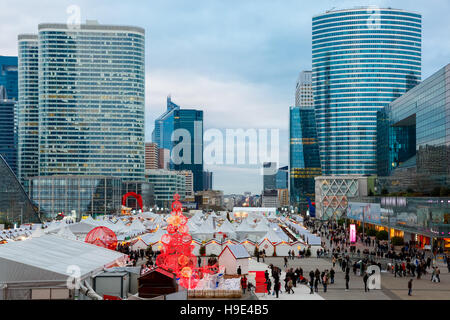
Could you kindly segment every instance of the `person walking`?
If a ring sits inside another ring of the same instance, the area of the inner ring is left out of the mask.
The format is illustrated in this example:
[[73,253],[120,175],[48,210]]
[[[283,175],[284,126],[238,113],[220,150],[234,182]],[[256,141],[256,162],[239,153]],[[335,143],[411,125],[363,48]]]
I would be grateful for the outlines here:
[[369,276],[368,275],[366,271],[364,274],[363,280],[364,284],[365,292],[369,292],[368,283],[367,284]]
[[324,292],[327,292],[328,278],[328,277],[327,273],[325,273],[322,279],[323,289],[324,287]]
[[276,283],[275,281],[274,289],[276,294],[276,298],[279,298],[279,293],[281,288],[281,284],[278,280]]
[[284,257],[284,266],[286,269],[288,265],[288,261],[287,257]]
[[245,275],[241,278],[241,285],[243,292],[244,295],[247,288],[247,279]]
[[288,295],[292,290],[292,294],[294,294],[294,290],[292,289],[293,285],[293,282],[291,278],[290,277],[287,283],[287,291]]
[[349,273],[346,273],[345,278],[346,287],[345,291],[349,291],[349,279],[350,281]]
[[310,289],[310,294],[314,294],[313,285],[314,287],[314,281],[312,277],[309,283]]
[[411,296],[412,294],[412,285],[413,279],[411,278],[408,282],[408,295]]
[[330,283],[333,284],[334,284],[334,280],[335,272],[333,268],[330,270]]
[[435,274],[436,278],[439,283],[440,281],[440,270],[436,265]]
[[272,284],[270,279],[268,277],[266,280],[266,286],[268,295],[272,294],[271,293],[271,288]]

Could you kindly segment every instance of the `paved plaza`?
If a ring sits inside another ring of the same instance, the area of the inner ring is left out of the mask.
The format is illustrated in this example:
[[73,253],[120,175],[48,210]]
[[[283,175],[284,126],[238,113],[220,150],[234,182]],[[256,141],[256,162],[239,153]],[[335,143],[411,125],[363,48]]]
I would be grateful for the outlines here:
[[[361,276],[354,275],[352,271],[350,273],[349,291],[345,291],[345,274],[337,263],[335,269],[335,284],[329,284],[326,293],[323,292],[323,286],[319,284],[319,292],[312,295],[309,294],[309,287],[305,285],[301,285],[293,288],[296,294],[286,294],[284,291],[284,281],[285,273],[283,272],[281,277],[282,285],[282,293],[280,299],[318,300],[322,299],[329,300],[350,300],[354,299],[361,300],[409,300],[413,299],[428,300],[450,300],[450,275],[447,268],[440,268],[441,272],[441,283],[434,283],[430,281],[431,277],[430,273],[423,276],[419,281],[414,277],[412,297],[407,295],[407,283],[410,277],[396,277],[391,273],[382,271],[381,276],[381,290],[370,290],[370,292],[364,292],[364,284]],[[331,259],[323,258],[297,258],[288,260],[288,268],[293,268],[302,267],[304,276],[309,280],[309,272],[318,268],[321,272],[326,269],[330,270],[332,266]],[[264,259],[267,266],[271,264],[285,270],[283,257],[271,257]],[[260,300],[269,299],[275,299],[274,296],[269,297],[258,294],[257,295]]]

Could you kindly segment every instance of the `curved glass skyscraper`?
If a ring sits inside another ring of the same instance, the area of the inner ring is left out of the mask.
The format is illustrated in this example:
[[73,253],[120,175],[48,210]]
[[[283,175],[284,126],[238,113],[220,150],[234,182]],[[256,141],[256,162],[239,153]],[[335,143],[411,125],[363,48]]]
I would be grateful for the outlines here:
[[95,175],[106,175],[134,181],[143,181],[145,176],[144,159],[144,109],[145,95],[144,40],[145,36],[144,29],[137,27],[102,25],[91,21],[76,28],[72,28],[65,24],[39,24],[39,175],[44,176],[58,174]]
[[418,83],[421,77],[421,15],[403,10],[366,7],[342,10],[331,11],[312,17],[312,36],[313,80],[315,112],[322,170],[323,175],[375,174],[377,170],[376,152],[377,126],[377,112]]

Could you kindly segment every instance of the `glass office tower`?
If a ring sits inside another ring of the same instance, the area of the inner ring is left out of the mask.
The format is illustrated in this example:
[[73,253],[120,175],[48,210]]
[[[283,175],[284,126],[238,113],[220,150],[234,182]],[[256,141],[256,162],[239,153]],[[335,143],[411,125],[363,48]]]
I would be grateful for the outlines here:
[[[203,191],[203,111],[192,109],[176,109],[174,112],[174,130],[183,129],[190,133],[190,163],[185,163],[185,162],[178,164],[174,163],[173,166],[174,170],[188,170],[192,171],[194,178],[194,192]],[[174,142],[174,147],[183,140],[181,139]]]
[[14,100],[18,101],[18,57],[12,56],[0,56],[0,86],[3,86],[6,90],[8,99]]
[[180,110],[180,106],[177,105],[171,101],[171,97],[169,95],[167,98],[167,111],[155,120],[155,125],[154,129],[152,133],[152,142],[157,143],[159,149],[166,149],[171,151],[173,146],[173,142],[171,140],[171,136],[174,129],[174,114],[175,110]]
[[321,169],[316,127],[314,108],[298,107],[290,107],[290,179],[289,192],[291,205],[298,207],[302,211],[307,210],[307,196],[313,203],[315,196],[315,182],[314,177],[321,175]]
[[377,172],[376,150],[377,128],[377,112],[418,83],[421,76],[421,15],[403,10],[366,7],[331,11],[312,17],[312,34],[313,80],[315,112],[322,170],[323,175],[373,174]]
[[17,101],[13,100],[7,98],[6,88],[0,85],[0,153],[5,159],[13,171],[16,176],[17,174],[17,130],[16,107]]
[[145,176],[144,153],[144,119],[145,85],[144,50],[145,30],[137,27],[101,25],[94,21],[89,21],[78,28],[72,28],[65,24],[39,24],[39,176],[61,174],[113,176],[124,180],[143,181]]
[[[415,87],[394,101],[384,110],[387,120],[383,126],[384,130],[380,132],[380,136],[378,149],[384,158],[393,159],[385,169],[384,173],[388,175],[408,164],[415,166],[415,170],[410,174],[415,176],[416,186],[412,189],[423,191],[437,186],[450,187],[450,63]],[[428,179],[434,183],[427,183]],[[402,182],[399,186],[406,184]]]
[[37,35],[18,35],[18,94],[19,98],[17,110],[18,112],[18,177],[23,184],[26,178],[39,175],[38,160],[38,145],[39,120],[38,107],[39,94],[38,89],[38,39]]
[[15,223],[19,226],[26,223],[39,223],[40,221],[39,212],[36,206],[30,199],[19,181],[11,169],[6,162],[4,158],[0,155],[0,176],[2,177],[0,180],[0,224],[13,224]]

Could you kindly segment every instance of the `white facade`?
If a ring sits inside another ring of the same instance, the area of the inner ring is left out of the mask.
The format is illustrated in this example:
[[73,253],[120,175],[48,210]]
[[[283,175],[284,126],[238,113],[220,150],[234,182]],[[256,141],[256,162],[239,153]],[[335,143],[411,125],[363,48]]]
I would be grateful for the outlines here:
[[[236,250],[233,250],[226,246],[225,247],[219,256],[219,265],[225,267],[225,274],[237,274],[238,267],[240,267],[242,276],[248,274],[249,257],[241,252],[237,252],[240,254],[236,254]],[[243,246],[239,251],[246,250]]]
[[295,98],[295,107],[304,107],[309,108],[314,107],[314,102],[312,84],[312,71],[302,71],[299,75],[296,85]]

